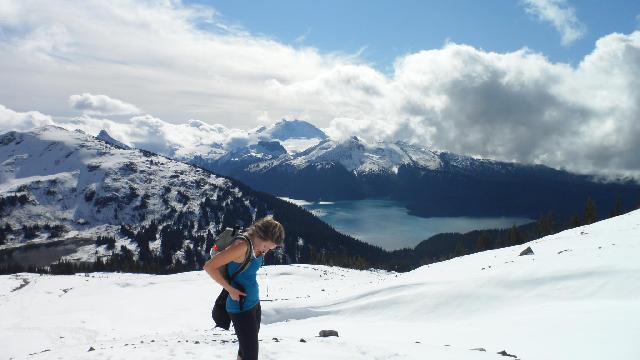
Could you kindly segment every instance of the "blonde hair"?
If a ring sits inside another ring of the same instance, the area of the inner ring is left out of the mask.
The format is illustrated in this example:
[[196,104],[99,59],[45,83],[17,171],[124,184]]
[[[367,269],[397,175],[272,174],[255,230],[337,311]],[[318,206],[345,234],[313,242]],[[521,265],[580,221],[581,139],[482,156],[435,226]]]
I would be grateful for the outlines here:
[[284,242],[285,234],[284,228],[279,222],[274,219],[272,215],[268,215],[254,222],[246,231],[247,235],[250,237],[257,236],[264,240],[270,241],[274,243],[278,246],[282,246]]

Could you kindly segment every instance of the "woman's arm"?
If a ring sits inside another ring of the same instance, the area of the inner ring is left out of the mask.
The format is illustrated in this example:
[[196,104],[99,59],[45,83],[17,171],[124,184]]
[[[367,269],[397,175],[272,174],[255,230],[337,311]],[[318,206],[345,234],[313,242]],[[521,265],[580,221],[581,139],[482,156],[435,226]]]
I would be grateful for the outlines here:
[[233,287],[226,279],[221,272],[225,265],[234,260],[244,259],[247,251],[247,246],[245,242],[246,241],[238,240],[209,260],[204,264],[203,269],[208,273],[210,277],[228,291],[230,296],[237,302],[239,299],[240,295],[246,295],[246,294]]

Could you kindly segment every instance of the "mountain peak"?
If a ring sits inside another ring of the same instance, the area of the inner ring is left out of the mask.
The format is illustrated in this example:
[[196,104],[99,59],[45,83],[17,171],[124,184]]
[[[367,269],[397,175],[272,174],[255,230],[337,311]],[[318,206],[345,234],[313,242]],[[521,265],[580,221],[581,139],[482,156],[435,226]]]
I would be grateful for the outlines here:
[[106,130],[102,129],[96,137],[97,138],[119,148],[126,149],[130,149],[130,147],[119,141],[110,136]]
[[318,139],[323,140],[329,137],[321,130],[312,124],[306,121],[297,119],[289,120],[283,118],[278,122],[267,128],[262,128],[257,131],[260,135],[274,139],[280,140],[299,139]]

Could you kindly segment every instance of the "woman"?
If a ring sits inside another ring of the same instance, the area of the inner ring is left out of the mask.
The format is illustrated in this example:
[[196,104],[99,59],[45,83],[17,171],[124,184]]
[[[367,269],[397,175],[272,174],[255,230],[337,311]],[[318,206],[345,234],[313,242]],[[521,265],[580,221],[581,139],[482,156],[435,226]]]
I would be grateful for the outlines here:
[[[226,304],[226,309],[229,314],[237,336],[239,345],[238,360],[258,360],[258,335],[261,319],[261,311],[258,284],[256,274],[264,259],[264,254],[278,246],[282,245],[284,241],[284,227],[271,216],[267,216],[257,221],[249,227],[245,234],[252,246],[251,260],[245,270],[237,276],[231,283],[227,280],[242,264],[249,249],[247,241],[239,239],[215,256],[205,264],[204,269],[212,278],[229,292]],[[221,271],[226,271],[225,277]]]

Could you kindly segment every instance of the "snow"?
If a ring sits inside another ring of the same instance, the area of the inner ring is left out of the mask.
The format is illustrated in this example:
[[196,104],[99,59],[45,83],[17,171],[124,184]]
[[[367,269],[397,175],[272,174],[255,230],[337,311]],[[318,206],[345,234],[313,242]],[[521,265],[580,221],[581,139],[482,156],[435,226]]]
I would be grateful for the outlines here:
[[301,120],[293,119],[295,120],[289,120],[283,119],[268,127],[257,129],[255,133],[259,137],[272,140],[281,140],[285,141],[291,139],[313,139],[322,140],[327,138],[327,136],[324,132],[308,122]]
[[357,175],[369,173],[390,173],[397,174],[399,167],[404,164],[413,165],[423,168],[435,170],[441,167],[442,163],[437,153],[427,149],[401,142],[394,143],[382,141],[370,144],[355,136],[346,140],[340,141],[326,140],[307,150],[293,155],[293,159],[288,162],[297,168],[303,168],[312,164],[325,163],[340,163],[349,171]]
[[286,149],[288,153],[293,154],[303,151],[316,145],[320,143],[321,139],[315,138],[309,138],[311,139],[303,138],[292,138],[285,140],[280,140],[281,145]]
[[[23,225],[63,224],[77,238],[94,238],[107,235],[119,237],[120,223],[132,225],[134,232],[139,226],[161,218],[171,206],[182,211],[197,210],[204,196],[216,197],[220,190],[229,189],[232,197],[243,197],[242,193],[227,180],[183,163],[152,154],[144,154],[138,150],[120,149],[79,131],[70,131],[54,126],[44,126],[25,133],[11,132],[0,136],[0,197],[25,194],[29,199],[28,203],[6,210],[2,220],[17,228]],[[98,256],[107,254],[102,250],[87,246],[78,248],[77,252],[66,257],[70,259],[92,261]],[[27,241],[21,236],[11,235],[0,249],[23,246]],[[143,212],[136,209],[144,195],[149,195],[148,205],[144,211],[145,221],[141,222],[139,217]],[[179,189],[189,197],[186,204],[179,203],[174,190]],[[167,204],[163,203],[160,195],[165,185],[175,189],[166,196]],[[41,235],[27,243],[44,243],[54,240]],[[122,244],[138,253],[136,245],[129,242],[123,243],[118,241],[118,250]],[[108,199],[100,206],[94,201],[99,198]],[[159,245],[151,244],[151,250],[157,251]],[[85,196],[95,191],[92,201]],[[125,200],[129,193],[134,193],[130,199]]]
[[278,197],[281,199],[289,202],[299,206],[309,205],[313,203],[305,200],[294,199],[286,197]]
[[[361,271],[332,267],[309,265],[265,266],[259,272],[263,314],[260,336],[260,359],[506,359],[497,353],[503,350],[522,359],[639,359],[640,349],[635,342],[640,336],[640,276],[640,210],[586,226],[580,227],[517,246],[474,254],[426,266],[402,274],[377,270]],[[53,276],[22,273],[0,277],[0,357],[47,359],[69,358],[132,359],[234,359],[237,348],[234,333],[213,328],[210,308],[220,288],[204,271],[196,271],[165,276],[138,274],[104,273],[68,276]],[[339,332],[339,337],[319,338],[318,331],[330,328]],[[517,256],[527,245],[532,247],[535,255]],[[484,348],[485,352],[471,349]]]

